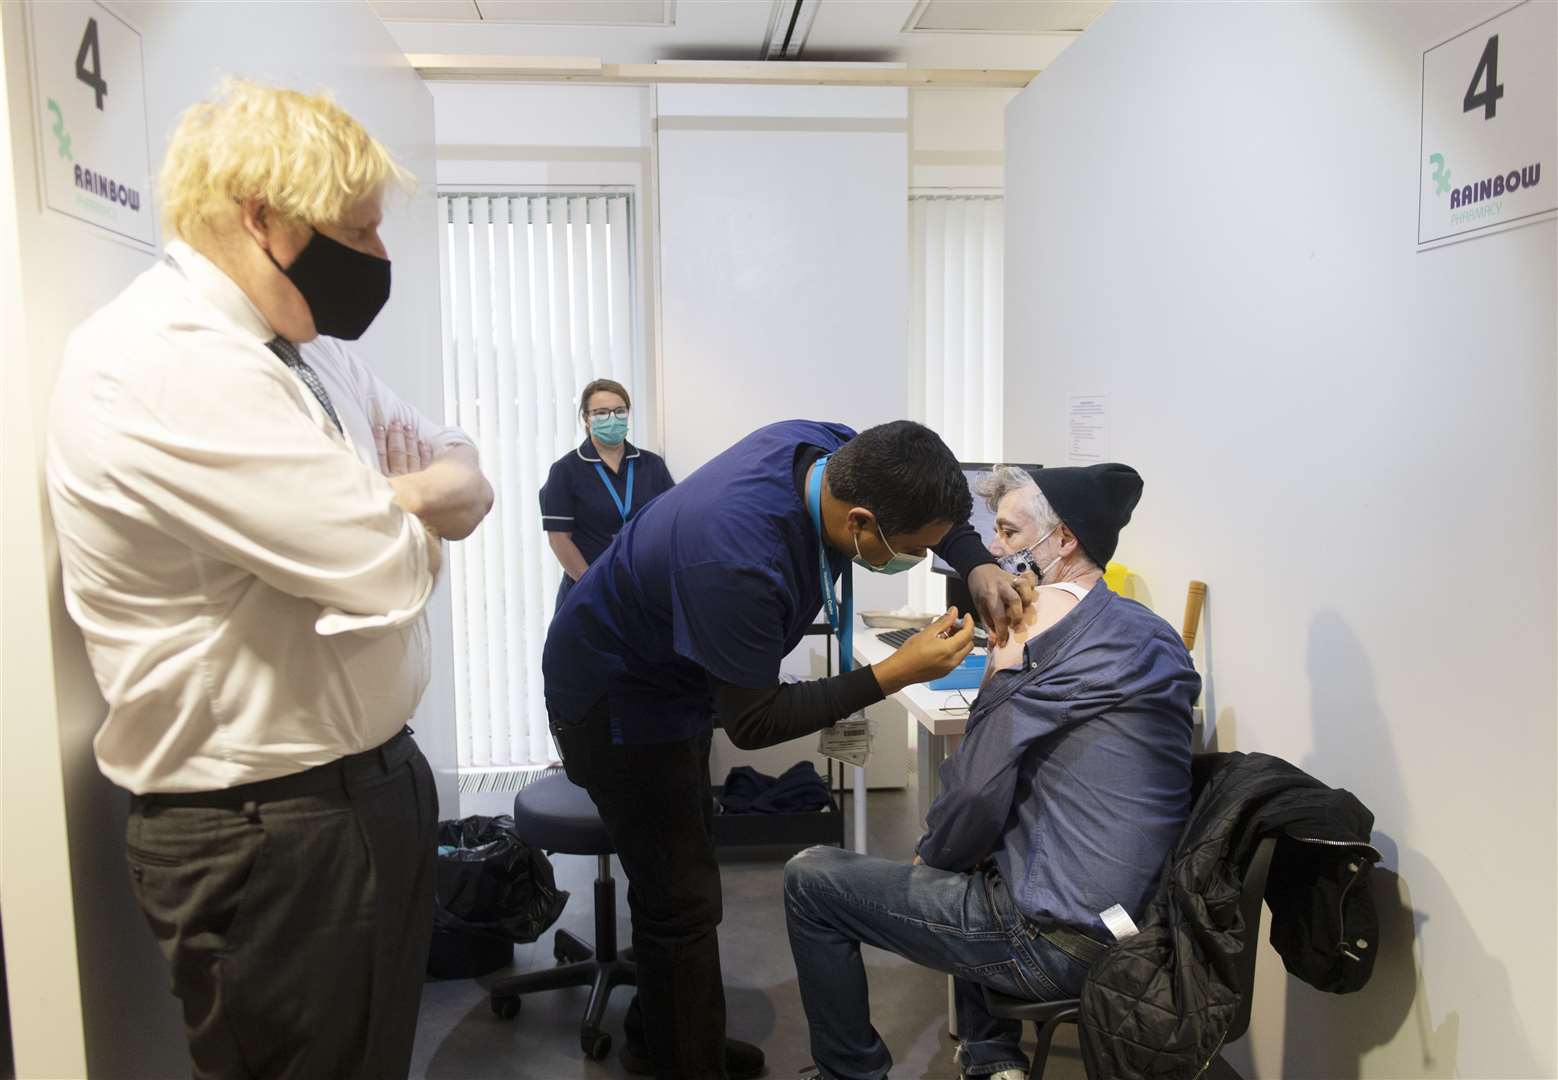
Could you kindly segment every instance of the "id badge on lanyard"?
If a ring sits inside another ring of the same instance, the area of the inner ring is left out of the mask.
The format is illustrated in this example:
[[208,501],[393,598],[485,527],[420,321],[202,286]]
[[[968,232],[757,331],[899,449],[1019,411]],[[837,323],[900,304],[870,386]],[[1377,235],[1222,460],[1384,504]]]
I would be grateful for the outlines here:
[[819,564],[819,576],[824,612],[839,642],[840,672],[847,672],[853,669],[853,611],[852,566],[847,563],[842,572],[843,599],[841,605],[834,592],[831,571],[827,557],[827,545],[822,531],[821,494],[824,470],[829,457],[825,456],[818,460],[808,481],[807,502],[818,540]]
[[[852,565],[846,563],[842,573],[842,605],[835,596],[826,552],[827,547],[822,528],[821,495],[823,476],[828,458],[824,456],[817,463],[808,482],[807,501],[818,539],[819,573],[824,611],[838,641],[841,673],[854,670]],[[818,752],[825,756],[863,769],[870,755],[872,733],[868,718],[861,712],[837,722],[819,733]]]
[[594,468],[615,505],[624,524],[628,521],[632,503],[634,489],[635,459],[628,459],[627,466],[625,498],[619,497],[601,463],[596,462]]

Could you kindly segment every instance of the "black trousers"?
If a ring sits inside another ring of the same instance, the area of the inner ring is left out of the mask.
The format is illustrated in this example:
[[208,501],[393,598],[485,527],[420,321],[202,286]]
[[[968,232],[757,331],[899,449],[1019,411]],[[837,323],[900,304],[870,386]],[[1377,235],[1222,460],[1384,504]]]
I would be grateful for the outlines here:
[[135,797],[128,824],[128,860],[135,894],[170,966],[173,992],[181,1001],[195,1078],[382,1079],[408,1075],[431,934],[437,811],[432,771],[407,731],[381,747],[291,776],[209,794]]
[[713,844],[713,805],[708,773],[710,734],[666,744],[617,745],[612,742],[608,712],[603,701],[580,723],[564,728],[554,722],[553,733],[570,780],[586,789],[597,806],[629,882],[628,894],[638,975],[638,994],[626,1020],[630,1040],[642,1034],[657,1076],[663,1080],[719,1080],[724,1077],[725,1008],[717,931],[722,915],[721,882]]

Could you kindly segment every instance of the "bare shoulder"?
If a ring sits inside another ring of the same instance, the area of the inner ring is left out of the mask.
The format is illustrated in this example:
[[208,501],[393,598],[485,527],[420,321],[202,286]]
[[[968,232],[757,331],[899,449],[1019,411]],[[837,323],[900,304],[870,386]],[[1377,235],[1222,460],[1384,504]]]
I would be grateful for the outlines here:
[[1035,636],[1055,625],[1079,604],[1078,599],[1067,591],[1056,588],[1041,588],[1036,591],[1031,635]]

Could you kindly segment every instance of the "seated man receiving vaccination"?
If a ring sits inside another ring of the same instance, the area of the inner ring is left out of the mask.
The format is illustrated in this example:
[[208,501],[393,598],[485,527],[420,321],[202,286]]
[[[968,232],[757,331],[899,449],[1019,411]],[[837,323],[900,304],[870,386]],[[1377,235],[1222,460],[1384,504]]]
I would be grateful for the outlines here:
[[1150,609],[1111,593],[1101,575],[1141,495],[1142,479],[1126,465],[1024,470],[1002,465],[981,480],[979,492],[997,513],[997,541],[1003,568],[1015,574],[1031,569],[1040,582],[1031,621],[991,655],[984,685],[970,713],[965,740],[941,768],[942,793],[933,804],[912,865],[821,846],[791,859],[784,876],[787,920],[818,1078],[887,1077],[893,1060],[871,1021],[860,943],[868,943],[953,975],[963,1075],[1021,1078],[1027,1070],[1019,1022],[993,1019],[983,1007],[983,986],[1032,1001],[1076,997],[1090,965],[1115,939],[1132,933],[1189,811],[1192,709],[1201,684],[1179,635]]

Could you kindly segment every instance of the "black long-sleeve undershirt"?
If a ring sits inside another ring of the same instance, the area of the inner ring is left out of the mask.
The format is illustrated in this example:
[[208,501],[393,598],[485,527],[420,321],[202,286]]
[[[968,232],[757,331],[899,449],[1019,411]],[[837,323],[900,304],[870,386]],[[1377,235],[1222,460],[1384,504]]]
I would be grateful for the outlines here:
[[733,743],[740,749],[753,750],[774,745],[815,732],[885,699],[871,667],[865,666],[837,676],[758,689],[742,687],[712,679],[717,717]]
[[965,522],[953,527],[940,544],[933,549],[967,581],[971,572],[979,566],[997,562],[996,558],[989,552],[978,532],[971,524]]

